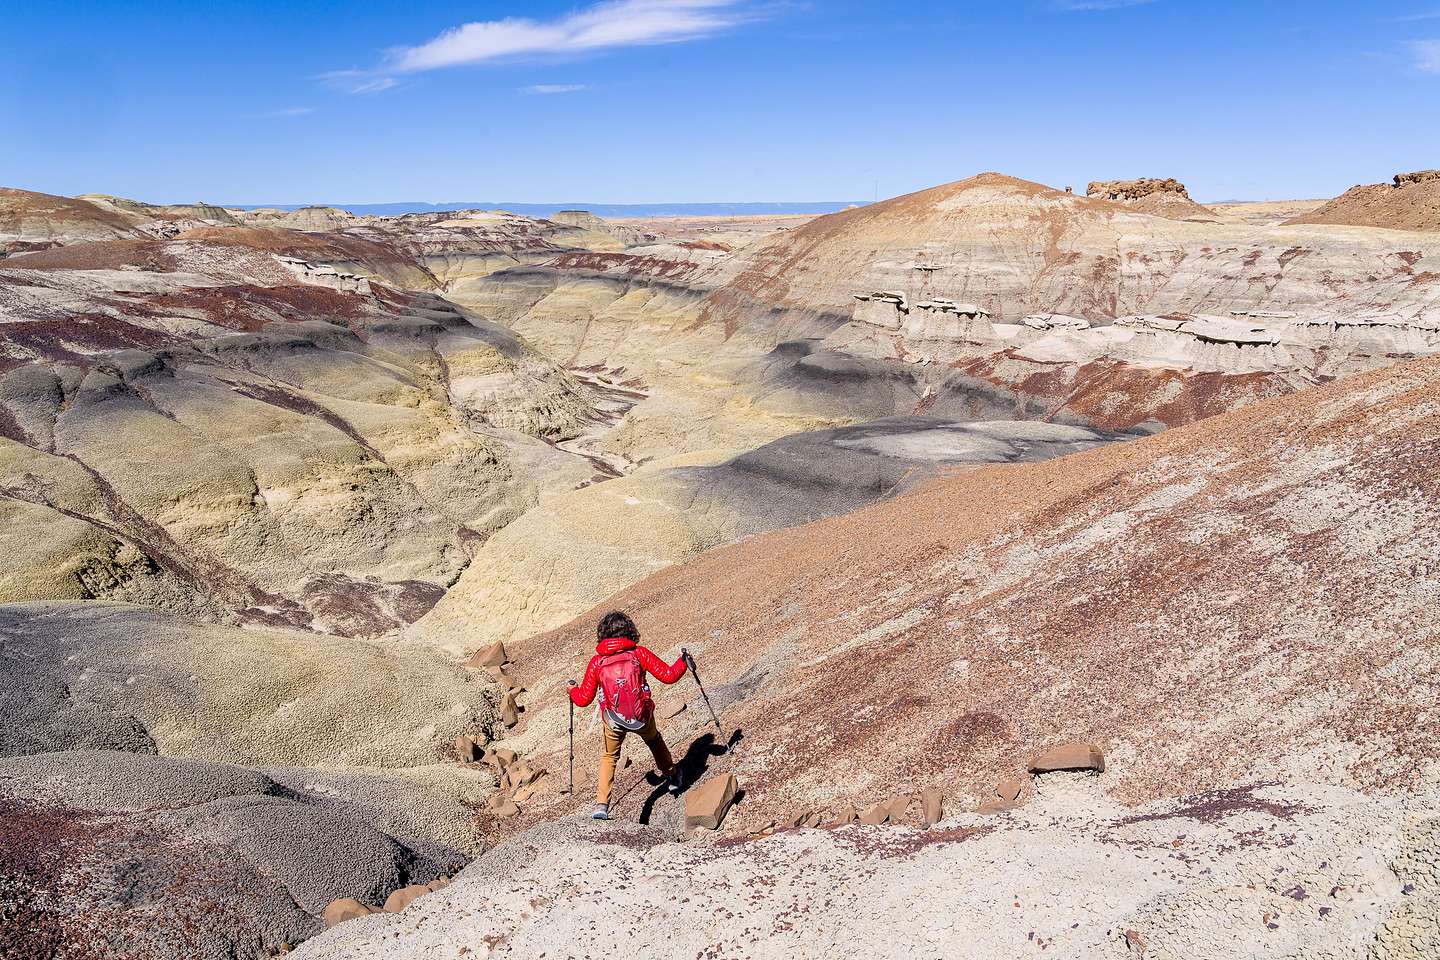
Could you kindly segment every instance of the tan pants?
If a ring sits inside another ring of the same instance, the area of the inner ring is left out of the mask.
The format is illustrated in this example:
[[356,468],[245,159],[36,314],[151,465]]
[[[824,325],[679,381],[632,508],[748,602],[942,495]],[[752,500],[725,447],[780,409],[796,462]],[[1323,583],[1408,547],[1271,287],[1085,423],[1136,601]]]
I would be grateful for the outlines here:
[[[596,794],[596,803],[607,804],[611,794],[616,769],[625,737],[630,731],[613,729],[602,720],[604,751],[599,770]],[[665,742],[659,731],[652,716],[641,730],[636,731],[650,749],[657,767],[662,774],[668,775],[675,765]]]

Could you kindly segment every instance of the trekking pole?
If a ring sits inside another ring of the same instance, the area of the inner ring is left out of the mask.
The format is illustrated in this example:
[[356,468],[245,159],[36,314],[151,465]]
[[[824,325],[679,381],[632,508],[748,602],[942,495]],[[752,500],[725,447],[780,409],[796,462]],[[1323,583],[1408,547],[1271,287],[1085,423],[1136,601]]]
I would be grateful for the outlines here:
[[723,729],[719,723],[711,702],[699,677],[694,658],[688,651],[682,648],[682,655],[685,660],[691,674],[700,690],[702,696],[714,724],[719,732],[723,735]]
[[[569,700],[569,782],[568,795],[573,798],[574,794],[574,701],[569,699],[567,691],[567,700]],[[574,687],[576,682],[570,681],[569,686]]]

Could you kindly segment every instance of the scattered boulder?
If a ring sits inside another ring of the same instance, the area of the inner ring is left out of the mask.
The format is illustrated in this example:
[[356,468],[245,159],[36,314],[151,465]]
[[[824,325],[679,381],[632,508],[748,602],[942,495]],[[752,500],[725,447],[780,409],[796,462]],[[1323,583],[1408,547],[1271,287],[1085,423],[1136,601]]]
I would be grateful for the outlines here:
[[499,770],[504,770],[516,761],[517,755],[514,750],[507,748],[493,748],[487,751],[485,759]]
[[471,658],[468,665],[474,668],[499,668],[510,662],[502,641],[497,641],[488,647],[475,653]]
[[791,816],[786,824],[791,828],[799,828],[805,826],[810,819],[815,815],[810,809],[802,809]]
[[545,786],[548,778],[542,769],[539,776],[528,784],[520,787],[513,795],[514,802],[519,803],[525,802],[542,790]]
[[890,817],[889,806],[888,802],[881,802],[872,806],[859,815],[859,820],[862,824],[871,825],[878,825],[887,821]]
[[475,762],[479,754],[478,745],[472,737],[463,735],[456,738],[454,742],[454,748],[458,760],[463,763]]
[[490,803],[494,815],[499,819],[507,819],[519,815],[521,811],[520,807],[508,797],[502,794],[495,794],[491,799],[499,801]]
[[726,773],[704,780],[685,795],[686,828],[696,826],[712,830],[718,830],[738,794],[738,784],[733,774]]
[[431,892],[430,888],[425,885],[413,884],[401,888],[391,893],[384,904],[384,911],[390,913],[399,913],[415,900]]
[[501,721],[507,727],[513,727],[519,723],[519,710],[514,691],[506,693],[502,701],[500,712]]
[[891,798],[886,804],[889,821],[899,822],[905,815],[915,798],[909,794],[900,794]]
[[369,915],[378,911],[374,908],[357,900],[349,898],[341,898],[333,901],[324,908],[322,918],[327,929],[347,920]]
[[859,817],[853,806],[847,803],[839,812],[835,818],[826,825],[832,828],[847,825],[856,821]]
[[1016,778],[1009,778],[997,784],[994,791],[995,797],[1000,800],[1007,803],[1018,803],[1024,788],[1023,780]]
[[937,788],[929,788],[922,791],[921,798],[922,821],[925,827],[929,828],[943,819],[943,793]]
[[1102,773],[1105,769],[1103,754],[1099,748],[1092,744],[1081,742],[1070,742],[1048,749],[1030,759],[1028,769],[1033,773],[1094,770]]

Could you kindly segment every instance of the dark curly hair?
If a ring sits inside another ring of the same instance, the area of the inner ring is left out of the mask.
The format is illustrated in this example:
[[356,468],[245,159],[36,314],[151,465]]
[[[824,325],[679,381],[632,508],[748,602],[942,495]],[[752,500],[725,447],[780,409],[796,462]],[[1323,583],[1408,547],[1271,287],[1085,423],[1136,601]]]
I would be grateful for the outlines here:
[[606,614],[600,621],[597,628],[597,639],[602,640],[620,637],[627,638],[635,642],[639,642],[639,633],[632,619],[622,611],[613,611]]

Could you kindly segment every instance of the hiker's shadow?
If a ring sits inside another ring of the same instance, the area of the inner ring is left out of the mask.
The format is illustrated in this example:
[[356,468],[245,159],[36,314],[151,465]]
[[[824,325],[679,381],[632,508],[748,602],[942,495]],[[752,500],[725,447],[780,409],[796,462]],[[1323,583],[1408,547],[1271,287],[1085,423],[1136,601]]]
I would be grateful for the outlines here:
[[[737,727],[724,744],[717,743],[714,733],[706,732],[691,742],[684,756],[676,762],[681,772],[683,785],[681,795],[693,785],[703,779],[712,757],[722,756],[732,751],[743,738],[743,731]],[[639,823],[649,825],[655,803],[667,794],[665,779],[651,772],[643,779],[654,786],[643,802],[638,818]]]

